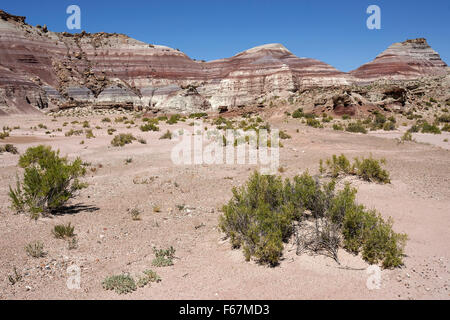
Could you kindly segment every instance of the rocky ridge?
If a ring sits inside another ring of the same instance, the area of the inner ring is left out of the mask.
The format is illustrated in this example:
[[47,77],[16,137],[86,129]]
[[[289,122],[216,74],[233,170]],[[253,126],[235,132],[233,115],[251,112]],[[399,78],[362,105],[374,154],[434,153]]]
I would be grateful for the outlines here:
[[[166,112],[225,111],[247,106],[268,106],[271,100],[279,98],[288,99],[318,88],[332,88],[329,93],[367,84],[383,79],[398,81],[414,80],[426,76],[447,76],[446,65],[428,45],[424,39],[416,39],[393,45],[371,62],[349,73],[342,72],[325,63],[314,59],[297,57],[281,44],[268,44],[247,50],[229,58],[206,62],[193,60],[179,50],[163,46],[148,44],[120,34],[101,33],[91,34],[84,32],[77,34],[50,32],[45,25],[33,27],[25,23],[25,17],[11,15],[0,10],[0,114],[27,113],[89,107],[94,109],[115,108],[142,110],[155,113]],[[375,102],[371,98],[355,100],[355,94],[349,101],[342,101],[338,98],[333,99],[332,110],[340,112],[336,106],[359,106]],[[324,105],[315,100],[314,105],[329,108],[333,97],[326,96]]]

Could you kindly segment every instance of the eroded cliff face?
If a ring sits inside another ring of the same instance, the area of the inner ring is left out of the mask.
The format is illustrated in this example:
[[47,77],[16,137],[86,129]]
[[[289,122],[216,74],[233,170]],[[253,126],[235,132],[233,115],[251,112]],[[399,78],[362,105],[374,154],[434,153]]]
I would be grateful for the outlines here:
[[25,18],[11,15],[0,10],[0,114],[26,113],[55,110],[76,107],[141,109],[155,112],[191,112],[229,109],[251,105],[264,105],[273,97],[290,97],[295,93],[309,88],[346,86],[371,81],[390,75],[394,78],[404,79],[445,73],[445,64],[433,50],[420,39],[392,46],[372,62],[348,74],[339,71],[327,64],[313,59],[297,57],[280,44],[269,44],[247,50],[230,58],[206,62],[192,60],[182,52],[163,46],[147,44],[120,34],[97,33],[92,35],[84,32],[77,34],[49,32],[46,27],[33,27],[25,23]]

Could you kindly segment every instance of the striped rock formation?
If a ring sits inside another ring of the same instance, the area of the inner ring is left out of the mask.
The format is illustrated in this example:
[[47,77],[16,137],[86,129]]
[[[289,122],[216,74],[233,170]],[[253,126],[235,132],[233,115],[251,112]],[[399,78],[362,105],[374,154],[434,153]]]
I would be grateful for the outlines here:
[[297,91],[313,87],[333,87],[369,81],[388,75],[395,77],[418,77],[424,75],[440,74],[445,65],[436,53],[419,39],[402,44],[394,45],[372,62],[350,73],[341,72],[329,65],[314,59],[297,57],[280,44],[269,44],[249,49],[230,58],[206,62],[193,60],[178,50],[163,46],[147,44],[120,34],[99,33],[91,34],[84,32],[76,34],[50,32],[46,27],[33,27],[25,23],[25,17],[14,16],[0,10],[0,114],[28,113],[77,107],[142,109],[157,112],[180,112],[213,111],[251,105],[263,105],[273,96],[288,97]]

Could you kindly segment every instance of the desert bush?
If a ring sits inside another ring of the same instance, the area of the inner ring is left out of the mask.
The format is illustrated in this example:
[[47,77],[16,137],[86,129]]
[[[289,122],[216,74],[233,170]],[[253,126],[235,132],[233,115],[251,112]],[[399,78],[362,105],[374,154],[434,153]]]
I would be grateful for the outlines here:
[[279,133],[280,140],[281,139],[291,139],[291,136],[284,131],[282,129]]
[[22,183],[18,180],[15,190],[10,185],[9,194],[12,204],[12,208],[19,212],[29,211],[32,217],[37,219],[39,215],[57,211],[63,207],[69,199],[73,198],[77,191],[85,187],[87,187],[77,179],[85,174],[85,169],[80,158],[75,159],[73,162],[69,162],[66,157],[63,158],[59,156],[59,150],[55,152],[50,147],[42,145],[28,148],[24,154],[19,159],[19,166],[25,170]]
[[43,243],[40,241],[36,241],[34,242],[28,243],[26,247],[25,248],[26,253],[30,256],[34,258],[38,258],[43,257],[45,256],[44,247]]
[[101,121],[105,123],[111,123],[111,119],[108,117],[106,117],[101,120]]
[[72,224],[70,223],[66,224],[68,225],[57,225],[53,227],[52,234],[58,239],[63,239],[70,238],[74,236],[74,227],[70,225]]
[[199,113],[193,113],[189,115],[189,118],[192,119],[198,119],[207,117],[209,115],[206,113],[201,112]]
[[242,188],[233,188],[233,197],[223,208],[223,214],[219,219],[219,228],[230,240],[233,248],[242,248],[246,259],[250,260],[253,256],[261,264],[277,265],[282,255],[284,244],[295,233],[298,255],[307,250],[323,253],[338,261],[337,252],[342,243],[346,249],[355,253],[362,252],[365,260],[373,263],[382,262],[384,267],[395,267],[401,265],[406,236],[397,234],[392,229],[392,221],[385,222],[381,217],[359,205],[355,201],[357,191],[348,184],[341,190],[336,193],[334,180],[324,184],[307,173],[294,177],[292,183],[288,178],[283,182],[280,177],[263,176],[255,172]]
[[367,132],[366,128],[363,125],[360,121],[356,121],[358,122],[353,122],[348,124],[346,128],[347,133],[348,132],[357,133],[362,133],[366,134]]
[[9,137],[9,131],[2,130],[4,131],[2,132],[0,132],[0,139],[2,139],[3,141],[4,138]]
[[108,135],[113,135],[113,133],[117,131],[116,129],[112,128],[108,128],[107,131]]
[[362,252],[362,256],[364,260],[372,264],[382,262],[383,268],[393,268],[403,265],[404,248],[408,237],[404,234],[399,234],[394,232],[392,228],[392,220],[384,221],[382,217],[373,210],[369,211],[365,210],[363,206],[354,206],[345,214],[343,225],[344,247],[348,250],[354,253]]
[[450,132],[450,124],[448,124],[444,125],[441,129],[441,131],[448,132]]
[[319,164],[321,174],[325,171],[333,178],[337,178],[340,174],[349,175],[347,174],[356,175],[366,181],[374,181],[382,183],[390,183],[389,173],[380,166],[385,163],[385,159],[378,160],[371,158],[373,157],[358,159],[360,158],[355,158],[353,164],[342,154],[339,156],[333,155],[331,158],[326,160],[325,163],[327,167],[327,171],[323,166],[323,161],[321,160]]
[[105,290],[114,290],[116,293],[121,294],[125,294],[130,293],[136,290],[137,289],[135,281],[129,274],[122,274],[120,275],[116,275],[108,277],[102,282],[102,285]]
[[362,158],[360,161],[359,158],[355,158],[354,163],[352,167],[352,171],[358,176],[364,180],[369,181],[374,181],[382,183],[390,183],[390,179],[389,174],[386,170],[381,167],[385,163],[385,159],[377,160],[370,157],[368,158]]
[[424,122],[422,125],[422,129],[421,132],[424,133],[441,134],[441,130],[437,126],[433,124],[429,124],[428,122]]
[[296,110],[292,113],[292,117],[295,118],[300,118],[304,117],[303,109],[301,108],[300,108]]
[[161,277],[155,272],[154,271],[149,269],[144,271],[144,276],[142,276],[138,279],[137,286],[139,287],[143,287],[150,283],[154,282],[157,283],[161,281]]
[[348,115],[346,114],[345,114],[343,115],[342,116],[343,121],[344,120],[348,120],[352,118]]
[[383,128],[384,131],[391,131],[396,129],[395,124],[395,123],[391,121],[388,121],[384,123]]
[[89,121],[85,120],[87,121],[84,121],[82,125],[84,129],[85,128],[90,128],[90,124]]
[[90,139],[95,138],[95,134],[94,136],[92,129],[88,129],[86,130],[85,131],[87,140],[88,139]]
[[247,261],[253,256],[261,263],[266,263],[272,265],[277,265],[283,249],[283,240],[286,240],[291,234],[293,230],[292,220],[295,213],[295,209],[292,204],[284,205],[284,188],[281,178],[276,178],[272,176],[262,176],[255,172],[245,186],[238,189],[233,188],[233,198],[223,208],[224,215],[220,217],[220,228],[230,239],[233,247],[237,248],[242,247]]
[[412,141],[412,133],[408,131],[407,131],[402,135],[401,140],[402,141]]
[[346,156],[342,154],[339,156],[333,155],[331,158],[326,160],[326,164],[333,178],[334,178],[338,177],[340,173],[349,174],[351,169],[351,165],[349,160],[345,157]]
[[10,144],[6,144],[1,146],[0,147],[0,153],[7,152],[11,153],[12,154],[17,154],[19,153],[18,150],[14,145]]
[[141,126],[140,125],[140,130],[144,132],[153,131],[159,131],[159,127],[153,123],[149,123],[151,122],[145,124]]
[[309,126],[316,128],[323,128],[323,127],[320,122],[320,121],[313,118],[307,118],[306,124]]
[[152,262],[152,265],[157,267],[161,267],[172,266],[173,264],[173,259],[175,256],[175,248],[171,247],[167,249],[158,249],[154,247],[153,250],[155,257]]
[[338,131],[343,131],[344,129],[342,125],[338,124],[333,124],[333,130]]
[[163,139],[170,139],[168,140],[172,139],[172,134],[169,129],[168,131],[167,129],[166,133],[165,133],[159,138],[160,140]]
[[166,122],[166,123],[170,125],[175,124],[181,119],[181,115],[177,114],[171,116],[170,117]]
[[127,144],[131,144],[136,138],[131,134],[125,134],[121,133],[123,134],[116,135],[111,142],[111,146],[112,145],[116,147],[122,147],[126,145]]
[[81,135],[83,132],[83,130],[76,130],[72,129],[65,133],[65,136],[68,137],[75,135]]

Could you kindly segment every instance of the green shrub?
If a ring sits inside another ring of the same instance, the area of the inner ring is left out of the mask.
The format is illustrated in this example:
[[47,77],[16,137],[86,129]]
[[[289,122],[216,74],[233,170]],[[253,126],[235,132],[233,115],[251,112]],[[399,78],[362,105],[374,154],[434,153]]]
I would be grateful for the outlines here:
[[338,131],[343,131],[344,129],[342,125],[338,124],[333,124],[333,130]]
[[143,276],[138,279],[137,286],[139,287],[143,287],[150,283],[154,282],[157,283],[161,281],[161,277],[155,272],[151,270],[146,270],[142,273],[144,273],[144,276]]
[[107,131],[108,135],[113,135],[113,133],[117,131],[116,129],[112,128],[108,128]]
[[12,204],[12,208],[19,212],[29,211],[32,217],[37,219],[40,214],[44,214],[59,210],[65,205],[67,201],[75,196],[75,192],[86,186],[77,179],[85,174],[85,168],[82,167],[82,161],[78,158],[71,163],[65,158],[59,157],[59,152],[52,151],[50,147],[41,145],[40,146],[28,148],[24,154],[19,159],[19,166],[25,170],[22,182],[17,181],[17,186],[14,190],[10,185],[9,194]]
[[170,118],[165,122],[168,124],[173,125],[171,124],[176,124],[181,118],[182,117],[178,114],[177,114],[170,116]]
[[172,266],[173,264],[173,259],[175,255],[175,248],[171,247],[167,249],[159,249],[153,248],[153,251],[155,255],[155,257],[152,262],[152,265],[157,267],[161,267]]
[[193,113],[189,115],[189,118],[192,119],[197,119],[204,118],[208,116],[208,114],[206,113],[200,112],[202,113]]
[[343,121],[344,120],[348,120],[352,118],[348,115],[346,114],[345,114],[343,115],[342,116]]
[[323,127],[320,122],[321,121],[311,118],[307,118],[307,125],[315,128],[321,128]]
[[36,242],[29,243],[25,248],[26,253],[30,256],[34,258],[38,258],[43,257],[45,256],[44,247],[43,243],[40,241],[34,241]]
[[384,159],[378,160],[371,158],[363,158],[360,160],[356,157],[353,166],[353,170],[356,175],[367,181],[374,181],[382,183],[390,183],[390,179],[389,174],[385,169],[382,169],[381,165],[386,163]]
[[104,119],[103,117],[102,122],[106,123],[110,123],[111,121],[112,120],[108,117],[105,118]]
[[432,125],[427,122],[424,122],[422,125],[422,131],[420,132],[424,133],[441,134],[441,130],[436,125],[432,124]]
[[441,131],[448,132],[450,132],[450,124],[448,124],[444,125],[441,129]]
[[147,123],[145,124],[141,126],[140,125],[140,130],[144,132],[153,131],[159,131],[159,127],[152,123]]
[[284,131],[282,129],[279,133],[280,140],[281,139],[291,139],[291,136]]
[[[342,154],[339,157],[335,155],[325,161],[326,165],[328,169],[327,171],[333,178],[337,178],[341,174],[347,175],[348,174],[356,175],[364,180],[369,181],[374,181],[382,183],[390,183],[389,173],[380,166],[385,163],[385,159],[378,160],[371,158],[373,157],[358,159],[360,158],[355,158],[353,164]],[[326,170],[323,167],[323,162],[321,159],[320,164],[320,170],[322,174]]]
[[412,133],[408,131],[407,131],[402,135],[401,140],[402,141],[412,141]]
[[362,251],[362,255],[363,259],[371,264],[382,262],[383,268],[393,268],[403,265],[404,248],[408,237],[404,234],[395,233],[392,229],[392,220],[384,221],[382,217],[373,210],[369,211],[365,210],[363,206],[356,206],[346,212],[343,224],[344,247],[350,251],[356,253]]
[[65,136],[68,137],[75,135],[81,135],[83,132],[83,130],[76,130],[72,129],[65,133]]
[[86,134],[86,138],[89,139],[95,138],[95,134],[94,136],[92,129],[89,129],[85,131]]
[[414,125],[410,127],[407,131],[411,133],[416,133],[420,131],[420,126],[416,124],[414,124]]
[[442,115],[438,117],[437,116],[437,121],[441,123],[450,123],[450,114],[444,114]]
[[134,280],[130,275],[126,274],[120,274],[122,275],[117,275],[109,277],[106,278],[102,283],[103,288],[106,290],[114,290],[116,293],[121,294],[125,294],[130,293],[136,290],[137,289],[136,284]]
[[332,156],[332,158],[326,160],[326,165],[327,165],[332,176],[334,178],[338,177],[340,173],[349,174],[351,169],[351,165],[349,160],[342,153],[339,157],[335,155]]
[[395,123],[391,121],[387,121],[383,126],[383,130],[386,131],[391,131],[396,129],[395,124]]
[[245,186],[238,189],[233,188],[233,198],[223,208],[224,215],[220,217],[220,228],[231,240],[233,247],[237,248],[242,247],[247,261],[253,256],[261,263],[266,263],[272,265],[276,265],[281,257],[283,248],[283,241],[287,239],[291,234],[293,230],[292,220],[295,213],[295,209],[293,205],[285,202],[284,188],[281,178],[276,178],[272,176],[263,176],[255,172]]
[[74,236],[74,227],[69,223],[66,225],[57,225],[53,227],[52,234],[56,237],[54,238],[61,239],[70,238]]
[[131,134],[118,134],[120,135],[116,135],[111,142],[112,145],[116,147],[122,147],[126,145],[127,144],[131,144],[136,138]]
[[346,128],[346,131],[349,132],[358,133],[362,133],[366,134],[367,132],[366,128],[364,127],[360,121],[356,121],[358,122],[353,122],[348,124]]
[[[280,177],[270,176],[263,176],[255,172],[243,187],[233,189],[233,197],[223,208],[223,214],[219,219],[219,228],[230,240],[233,248],[242,248],[247,261],[253,257],[261,264],[277,265],[282,255],[284,245],[295,231],[298,246],[297,253],[309,248],[315,252],[324,251],[329,254],[337,261],[337,250],[341,243],[341,234],[344,241],[343,245],[348,250],[355,253],[362,251],[364,259],[372,263],[382,262],[384,268],[396,267],[402,264],[403,252],[406,236],[392,232],[392,221],[385,222],[375,211],[366,211],[363,205],[358,205],[355,201],[357,191],[348,184],[340,191],[335,191],[336,184],[333,180],[327,184],[322,184],[306,172],[300,176],[294,177],[292,183],[288,178],[283,182]],[[303,221],[309,220],[310,214],[315,220],[312,232]]]
[[90,128],[90,124],[89,121],[84,121],[82,126],[84,127],[82,128]]
[[295,118],[300,118],[304,117],[303,109],[301,108],[300,108],[296,110],[292,113],[292,117]]

